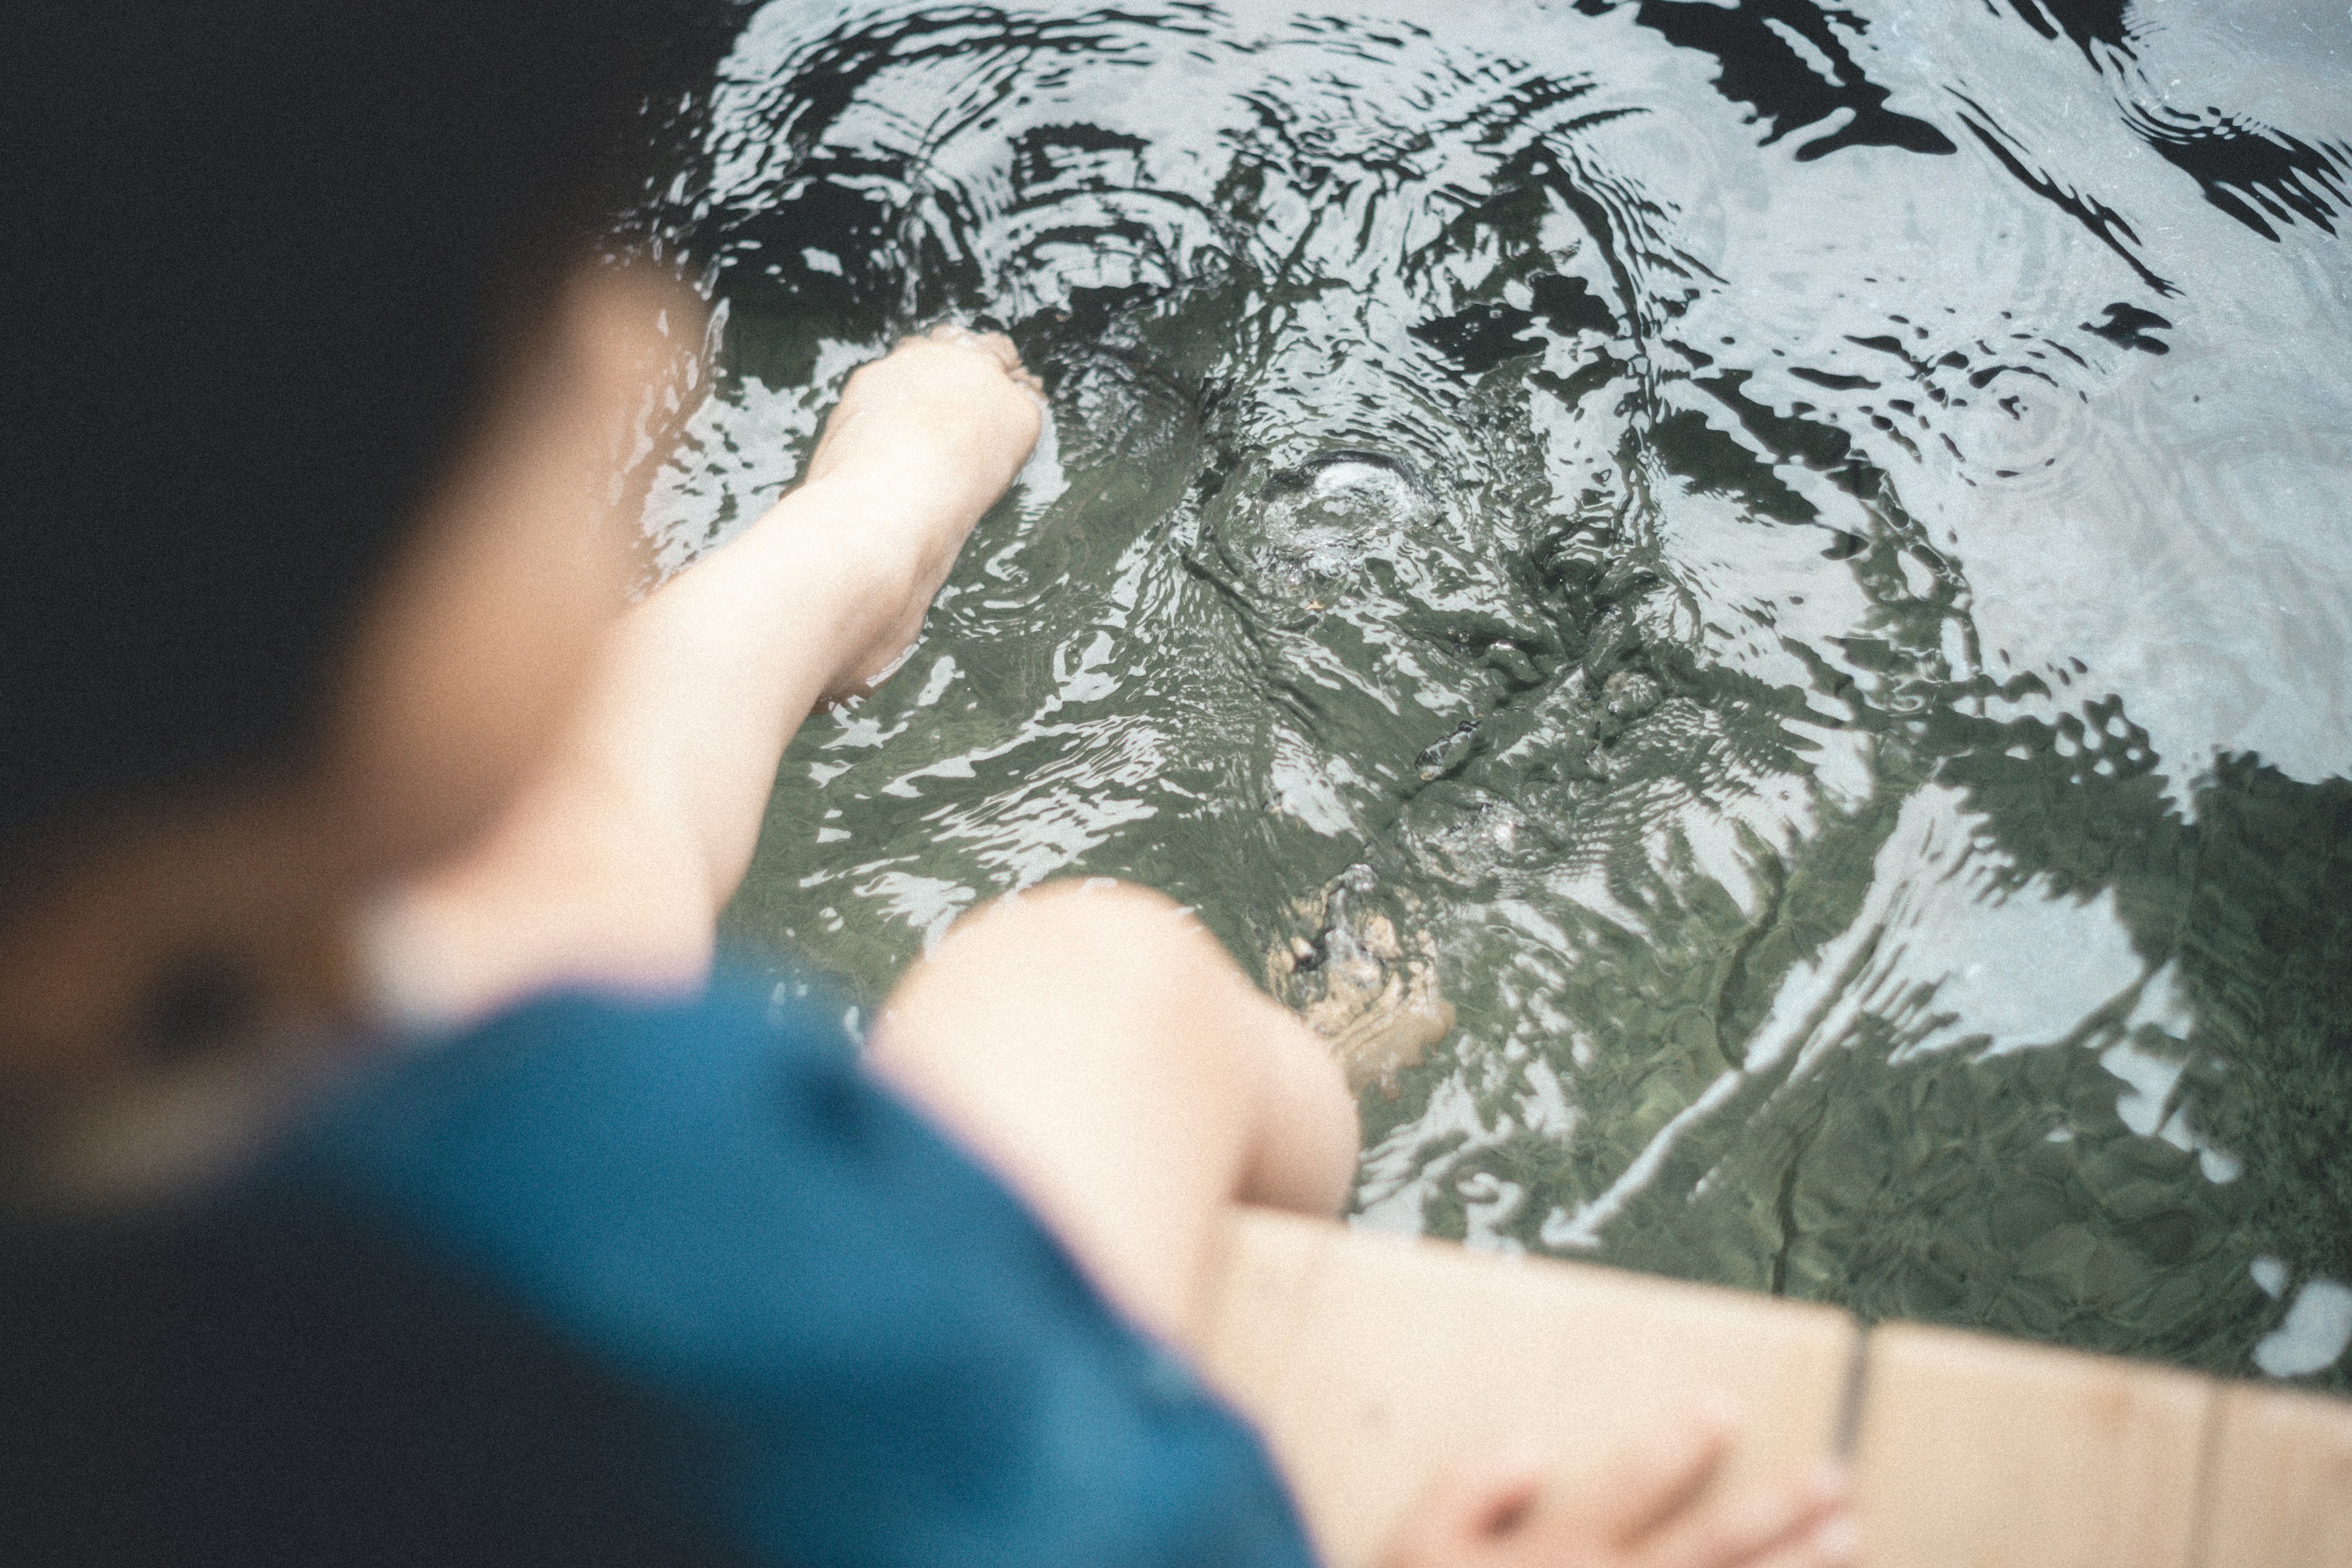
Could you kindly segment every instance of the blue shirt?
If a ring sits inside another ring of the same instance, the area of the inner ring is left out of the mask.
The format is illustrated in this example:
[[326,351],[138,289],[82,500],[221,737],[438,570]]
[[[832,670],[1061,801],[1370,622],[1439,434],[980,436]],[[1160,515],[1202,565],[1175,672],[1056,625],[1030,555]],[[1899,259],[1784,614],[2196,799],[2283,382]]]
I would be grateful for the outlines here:
[[164,1214],[9,1233],[0,1321],[0,1560],[13,1562],[875,1564],[1301,1565],[1312,1561],[1294,1513],[1255,1437],[1176,1361],[1114,1314],[1021,1203],[927,1123],[863,1075],[824,1023],[720,994],[692,1005],[634,1007],[572,996],[536,1002],[457,1041],[410,1055],[330,1102],[234,1186]]

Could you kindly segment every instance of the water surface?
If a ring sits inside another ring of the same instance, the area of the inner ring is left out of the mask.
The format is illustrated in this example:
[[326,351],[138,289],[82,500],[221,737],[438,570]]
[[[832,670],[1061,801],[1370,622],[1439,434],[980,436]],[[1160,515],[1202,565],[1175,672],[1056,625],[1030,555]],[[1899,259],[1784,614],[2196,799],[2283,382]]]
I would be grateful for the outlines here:
[[670,193],[723,305],[707,399],[652,505],[665,562],[690,560],[786,485],[841,375],[906,330],[949,313],[1002,323],[1050,385],[1055,432],[1013,498],[982,524],[908,666],[873,700],[812,722],[788,756],[730,937],[832,971],[859,1006],[975,900],[1070,873],[1135,877],[1193,903],[1247,966],[1358,1050],[1369,1148],[1355,1202],[1363,1221],[2185,1362],[2345,1384],[2352,1312],[2352,16],[2326,4],[1624,0],[1291,7],[1157,2],[1109,7],[773,5],[751,21],[710,105],[711,158]]

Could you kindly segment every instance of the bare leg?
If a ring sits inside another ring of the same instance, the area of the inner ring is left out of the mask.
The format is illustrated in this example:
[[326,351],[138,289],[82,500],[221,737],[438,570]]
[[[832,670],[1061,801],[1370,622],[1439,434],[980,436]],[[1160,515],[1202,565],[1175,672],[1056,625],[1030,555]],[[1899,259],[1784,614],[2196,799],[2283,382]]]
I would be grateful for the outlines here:
[[1221,1216],[1236,1200],[1336,1215],[1351,1185],[1359,1150],[1355,1106],[1329,1054],[1287,1011],[1263,996],[1193,917],[1160,896],[1121,884],[1065,883],[1001,901],[962,922],[901,984],[881,1013],[868,1047],[873,1068],[936,1117],[1029,1201],[1108,1296],[1139,1321],[1179,1345],[1192,1341]]
[[[699,982],[710,959],[714,917],[747,868],[782,749],[815,700],[869,679],[905,649],[971,523],[1003,491],[1034,441],[1040,416],[1007,342],[968,336],[913,342],[855,376],[801,487],[760,522],[621,618],[571,742],[489,843],[396,899],[382,947],[396,998],[406,1014],[455,1020],[562,980],[679,989]],[[1332,1214],[1351,1183],[1358,1146],[1353,1105],[1320,1043],[1252,985],[1197,922],[1165,900],[1135,889],[1060,889],[1032,893],[967,921],[900,988],[877,1034],[877,1064],[1013,1180],[1118,1300],[1173,1339],[1188,1331],[1219,1213],[1236,1199]]]
[[620,616],[567,742],[487,843],[391,898],[368,944],[387,1010],[404,1018],[455,1022],[556,982],[594,982],[657,989],[690,989],[708,973],[716,917],[747,869],[782,749],[816,701],[868,685],[907,649],[972,524],[1006,489],[1036,440],[1041,416],[1034,388],[1006,340],[942,329],[854,374],[811,463],[809,478],[753,526]]
[[[1217,1225],[1236,1200],[1333,1214],[1344,1200],[1358,1158],[1355,1111],[1334,1060],[1300,1023],[1260,994],[1197,921],[1160,896],[1115,883],[1066,883],[1001,901],[961,923],[887,1004],[869,1044],[869,1063],[1020,1191],[1112,1300],[1179,1347],[1196,1343]],[[1847,1568],[1858,1552],[1839,1469],[1727,1494],[1707,1489],[1733,1432],[1729,1411],[1702,1408],[1673,1420],[1626,1450],[1591,1487],[1567,1494],[1549,1485],[1541,1462],[1497,1461],[1452,1468],[1417,1505],[1383,1559],[1383,1568]]]

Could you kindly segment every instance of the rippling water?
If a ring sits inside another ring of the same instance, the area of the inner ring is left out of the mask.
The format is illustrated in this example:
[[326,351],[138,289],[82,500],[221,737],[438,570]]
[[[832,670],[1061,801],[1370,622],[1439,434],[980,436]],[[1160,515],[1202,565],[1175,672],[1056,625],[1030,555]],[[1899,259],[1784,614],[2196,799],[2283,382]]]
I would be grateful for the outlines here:
[[1450,1],[1445,5],[769,6],[746,29],[710,106],[711,158],[674,189],[723,309],[706,401],[653,503],[665,561],[684,562],[773,498],[847,367],[942,313],[1003,323],[1051,387],[1055,430],[1013,497],[982,525],[910,664],[873,700],[812,723],[786,759],[757,866],[727,922],[738,943],[814,960],[865,1005],[957,913],[989,895],[1071,872],[1136,877],[1195,903],[1243,961],[1335,1037],[1364,1086],[1363,1220],[2237,1370],[2346,1382],[2352,1275],[2352,20],[2338,1],[2022,0],[1822,7],[1800,0]]

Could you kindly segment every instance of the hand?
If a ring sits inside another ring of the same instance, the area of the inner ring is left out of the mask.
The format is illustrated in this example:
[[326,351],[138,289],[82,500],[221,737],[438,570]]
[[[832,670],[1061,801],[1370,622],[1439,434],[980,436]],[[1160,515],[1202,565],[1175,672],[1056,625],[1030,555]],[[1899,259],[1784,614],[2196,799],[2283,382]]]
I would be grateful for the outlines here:
[[860,552],[888,587],[889,613],[880,635],[853,649],[832,689],[836,697],[871,686],[907,652],[973,523],[1006,491],[1034,449],[1045,417],[1043,392],[1005,337],[942,325],[919,337],[902,339],[890,353],[855,371],[824,430],[807,472],[808,488],[828,487],[856,496],[862,503],[859,536],[843,543]]
[[1590,1486],[1570,1497],[1547,1487],[1540,1466],[1530,1464],[1448,1469],[1424,1493],[1383,1561],[1382,1568],[1843,1568],[1856,1560],[1860,1541],[1845,1510],[1847,1489],[1842,1469],[1829,1466],[1805,1480],[1755,1487],[1726,1497],[1700,1496],[1729,1447],[1731,1422],[1721,1413],[1698,1412],[1622,1452]]

